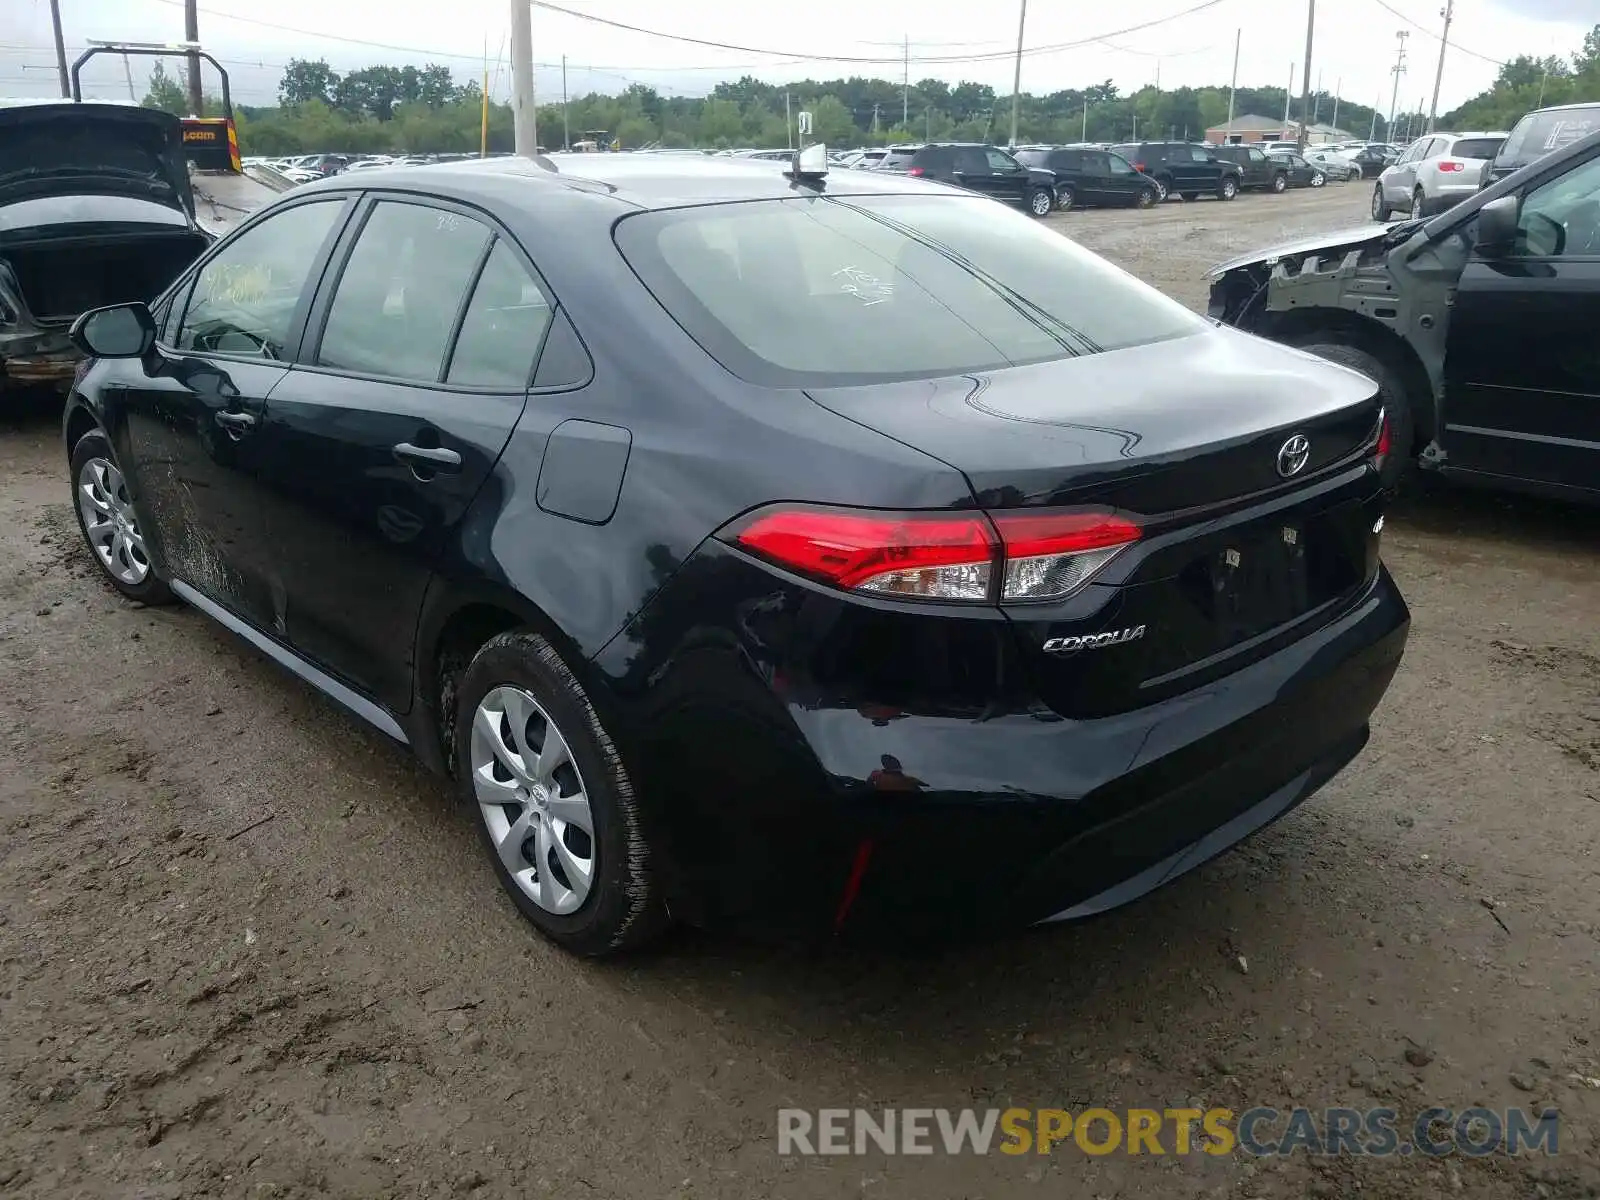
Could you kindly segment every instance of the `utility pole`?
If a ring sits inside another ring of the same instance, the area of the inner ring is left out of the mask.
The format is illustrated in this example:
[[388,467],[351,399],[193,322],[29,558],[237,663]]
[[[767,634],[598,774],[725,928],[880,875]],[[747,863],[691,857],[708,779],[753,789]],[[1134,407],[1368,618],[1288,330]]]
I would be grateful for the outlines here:
[[[203,97],[200,70],[200,61],[198,55],[191,51],[187,57],[187,69],[188,101],[191,115],[204,116]],[[197,45],[199,41],[198,26],[198,0],[185,0],[185,39],[192,45]]]
[[1392,128],[1395,116],[1399,83],[1401,75],[1405,73],[1406,41],[1410,33],[1404,29],[1397,32],[1398,48],[1397,61],[1391,70],[1394,76],[1389,117],[1386,126],[1386,136],[1392,137]]
[[1376,126],[1376,122],[1379,110],[1377,105],[1381,105],[1381,96],[1378,103],[1374,106],[1368,141],[1370,142],[1375,140]]
[[1230,81],[1228,112],[1225,140],[1231,133],[1231,126],[1235,113],[1235,96],[1240,49],[1242,34],[1242,27],[1236,30],[1235,51],[1233,61],[1233,69]]
[[1443,28],[1432,98],[1428,111],[1427,133],[1433,133],[1435,126],[1438,99],[1441,86],[1450,27],[1453,17],[1453,0],[1446,0],[1445,6],[1442,10]]
[[562,81],[563,151],[570,151],[570,132],[568,106],[567,57],[564,53],[561,59]]
[[1323,93],[1322,84],[1322,73],[1319,66],[1316,87],[1312,95],[1311,124],[1317,124],[1320,113],[1320,101]]
[[875,138],[879,130],[879,118],[881,105],[875,101],[873,108],[872,133]]
[[1017,144],[1020,100],[1020,77],[1024,39],[1027,0],[1020,0],[1018,33],[1014,72],[1010,136],[1009,145],[1014,148]]
[[786,91],[785,96],[786,134],[787,148],[794,149],[793,136],[793,127],[790,92]]
[[902,129],[908,130],[909,122],[909,35],[906,34],[904,44],[903,89],[903,104]]
[[1087,129],[1089,102],[1087,98],[1085,98],[1083,109],[1082,129],[1080,141],[1087,142]]
[[124,68],[127,87],[130,101],[137,102],[131,70],[129,55],[125,54],[121,55]]
[[71,96],[69,76],[61,18],[59,0],[50,0],[50,7],[54,40],[59,76],[59,82],[62,99],[67,99]]
[[1289,79],[1286,93],[1283,124],[1286,130],[1290,124],[1291,112],[1291,106],[1295,68],[1296,64],[1291,62],[1289,70]]
[[1308,141],[1308,124],[1311,107],[1310,103],[1311,85],[1311,61],[1313,49],[1315,14],[1315,0],[1307,0],[1308,8],[1305,54],[1303,69],[1301,116],[1297,143],[1302,153]]
[[530,157],[536,156],[538,147],[531,9],[528,0],[511,0],[511,43],[512,111],[514,127],[514,149],[517,156]]
[[1336,82],[1334,101],[1334,106],[1332,120],[1332,125],[1336,130],[1338,127],[1338,116],[1340,100],[1340,92],[1342,88],[1342,76]]

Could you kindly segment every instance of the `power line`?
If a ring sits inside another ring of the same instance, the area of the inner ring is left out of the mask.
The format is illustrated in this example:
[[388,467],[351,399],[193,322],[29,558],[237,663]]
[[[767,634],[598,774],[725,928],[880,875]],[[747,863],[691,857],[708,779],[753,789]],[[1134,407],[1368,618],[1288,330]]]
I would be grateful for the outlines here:
[[1404,13],[1394,7],[1385,0],[1373,0],[1381,7],[1391,14],[1435,41],[1439,41],[1460,52],[1496,66],[1506,66],[1505,62],[1467,48],[1418,23]]
[[[793,50],[777,50],[708,40],[654,30],[562,7],[546,0],[527,0],[533,7],[616,29],[664,40],[735,52],[778,56],[795,54]],[[1227,0],[1203,0],[1180,12],[1075,41],[1025,49],[1022,53],[1029,56],[1053,53],[1103,42],[1107,38],[1118,37],[1171,22],[1217,6]],[[910,60],[920,63],[964,63],[1012,59],[1016,52],[1006,50],[980,54],[921,56]],[[884,57],[807,55],[805,61],[875,65],[887,65],[904,61],[904,56]],[[178,3],[182,0],[160,0],[164,3]]]

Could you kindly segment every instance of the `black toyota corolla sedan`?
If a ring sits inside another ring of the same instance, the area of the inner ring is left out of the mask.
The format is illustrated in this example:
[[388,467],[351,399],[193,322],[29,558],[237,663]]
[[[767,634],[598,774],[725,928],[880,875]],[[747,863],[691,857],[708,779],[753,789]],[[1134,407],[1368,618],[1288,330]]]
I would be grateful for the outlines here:
[[1409,613],[1379,557],[1387,431],[1372,382],[1351,370],[1207,322],[1020,213],[954,188],[899,176],[770,163],[617,155],[475,163],[344,175],[289,194],[215,246],[157,300],[86,314],[73,335],[94,358],[75,381],[64,424],[75,506],[91,551],[116,589],[141,602],[186,601],[454,780],[506,889],[534,926],[575,953],[598,954],[640,944],[671,918],[799,935],[944,934],[1079,917],[1123,903],[1181,875],[1296,806],[1356,756],[1404,649]]

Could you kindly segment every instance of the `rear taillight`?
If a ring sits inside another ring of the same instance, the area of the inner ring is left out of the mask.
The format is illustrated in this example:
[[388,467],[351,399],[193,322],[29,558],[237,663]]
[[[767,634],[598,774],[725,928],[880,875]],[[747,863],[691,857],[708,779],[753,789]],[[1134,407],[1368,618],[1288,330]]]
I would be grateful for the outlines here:
[[1134,162],[1132,165],[1137,172],[1144,173],[1146,170],[1146,164],[1142,162]]
[[1382,470],[1392,449],[1392,437],[1390,423],[1385,409],[1380,409],[1375,436],[1373,440],[1373,462],[1376,469]]
[[1457,172],[1465,170],[1465,164],[1463,163],[1451,160],[1442,160],[1437,163],[1438,170],[1445,172]]
[[925,169],[917,166],[914,166],[907,168],[906,173],[911,176],[921,176],[925,175]]
[[1027,513],[864,512],[828,508],[783,506],[760,510],[733,523],[719,536],[770,562],[846,590],[889,597],[973,603],[1057,601],[1080,588],[1142,534],[1139,525],[1125,517],[1097,510],[1045,514]]

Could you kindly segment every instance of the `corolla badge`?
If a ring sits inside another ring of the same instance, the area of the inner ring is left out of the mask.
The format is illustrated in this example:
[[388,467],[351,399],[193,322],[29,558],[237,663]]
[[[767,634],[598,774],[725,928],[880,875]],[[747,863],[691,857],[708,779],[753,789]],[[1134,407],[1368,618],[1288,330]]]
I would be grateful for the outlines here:
[[1043,649],[1045,653],[1071,653],[1083,650],[1095,650],[1128,643],[1142,638],[1146,632],[1146,626],[1141,624],[1118,630],[1079,636],[1053,637],[1044,642]]
[[1277,454],[1277,473],[1284,478],[1290,478],[1303,470],[1309,460],[1310,450],[1310,443],[1308,438],[1301,434],[1295,434],[1282,444]]

